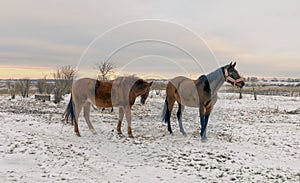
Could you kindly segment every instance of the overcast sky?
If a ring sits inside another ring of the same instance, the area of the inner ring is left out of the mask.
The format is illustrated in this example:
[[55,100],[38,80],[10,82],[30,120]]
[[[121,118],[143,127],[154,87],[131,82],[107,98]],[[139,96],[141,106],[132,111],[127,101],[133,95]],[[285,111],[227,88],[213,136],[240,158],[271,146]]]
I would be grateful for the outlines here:
[[[98,1],[54,0],[44,1],[34,0],[18,1],[1,1],[0,12],[0,77],[10,77],[8,68],[16,67],[21,68],[26,67],[24,75],[28,74],[30,68],[41,70],[53,69],[63,65],[72,65],[77,66],[79,70],[92,69],[97,61],[109,59],[115,62],[121,72],[147,76],[164,77],[179,75],[194,76],[209,72],[231,61],[236,61],[238,70],[245,76],[280,77],[300,77],[300,1],[294,0],[280,1],[272,0],[266,1],[189,1],[189,3],[185,1]],[[1,73],[1,69],[6,68],[5,72]]]

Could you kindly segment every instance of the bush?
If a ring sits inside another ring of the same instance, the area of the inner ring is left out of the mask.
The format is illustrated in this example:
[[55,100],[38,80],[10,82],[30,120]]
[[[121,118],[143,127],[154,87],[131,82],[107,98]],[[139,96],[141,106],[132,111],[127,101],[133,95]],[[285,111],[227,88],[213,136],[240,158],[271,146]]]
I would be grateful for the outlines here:
[[69,65],[65,66],[63,66],[57,69],[55,73],[53,73],[54,81],[55,79],[53,91],[54,93],[54,103],[58,103],[63,99],[63,95],[64,95],[71,92],[72,86],[73,81],[76,74],[76,72],[75,68]]
[[42,94],[46,92],[47,82],[47,80],[45,76],[43,79],[39,79],[37,82],[37,85],[36,86],[38,90],[38,93]]
[[10,80],[7,81],[8,92],[10,93],[11,97],[11,99],[15,99],[15,97],[16,93],[20,92],[18,90],[18,86],[14,81]]
[[29,96],[29,93],[31,81],[28,79],[19,79],[17,85],[18,85],[18,89],[21,94],[22,97],[24,98]]

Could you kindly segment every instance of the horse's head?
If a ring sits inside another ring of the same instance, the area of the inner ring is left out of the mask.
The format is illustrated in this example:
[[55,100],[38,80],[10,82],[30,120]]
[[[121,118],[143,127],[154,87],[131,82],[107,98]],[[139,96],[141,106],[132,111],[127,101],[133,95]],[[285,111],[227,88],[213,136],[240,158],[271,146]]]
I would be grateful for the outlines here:
[[140,102],[143,104],[145,104],[146,100],[148,97],[150,90],[151,87],[153,82],[148,83],[148,82],[142,79],[138,79],[135,83],[135,88],[137,89],[135,89],[137,96],[141,96],[141,98]]
[[233,85],[234,86],[240,87],[241,88],[245,85],[244,78],[240,76],[240,75],[236,69],[235,70],[236,62],[232,63],[232,61],[230,64],[224,67],[224,74],[226,81],[227,82]]

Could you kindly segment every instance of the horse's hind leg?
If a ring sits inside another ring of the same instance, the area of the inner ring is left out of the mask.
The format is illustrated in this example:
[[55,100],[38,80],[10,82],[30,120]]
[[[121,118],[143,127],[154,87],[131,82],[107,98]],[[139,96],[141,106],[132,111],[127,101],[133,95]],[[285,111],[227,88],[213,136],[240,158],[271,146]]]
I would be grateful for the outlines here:
[[82,109],[83,105],[83,104],[75,100],[74,99],[75,109],[75,115],[74,130],[75,134],[79,137],[81,136],[79,130],[78,125],[78,121],[79,115]]
[[121,129],[122,122],[124,115],[124,111],[123,107],[119,107],[119,118],[118,122],[117,129],[118,134],[122,134]]
[[87,124],[90,130],[93,134],[97,134],[97,133],[90,121],[90,110],[91,104],[87,102],[84,106],[84,117]]
[[179,128],[181,133],[185,136],[186,136],[186,134],[183,127],[182,122],[182,113],[184,109],[184,106],[182,104],[178,103],[177,120],[178,118]]
[[175,97],[176,89],[174,85],[170,82],[167,84],[166,91],[166,98],[165,102],[166,110],[164,118],[168,125],[168,130],[171,135],[172,133],[171,124],[170,120],[171,116],[171,112],[172,112],[175,101]]
[[174,102],[175,104],[175,99],[172,97],[168,97],[166,100],[167,109],[166,114],[166,119],[168,127],[168,130],[170,134],[173,134],[171,126],[171,120],[170,122],[171,114],[172,109],[173,111]]
[[125,111],[125,115],[127,122],[127,129],[128,137],[133,138],[133,136],[131,126],[131,108],[129,106],[125,106],[124,113]]

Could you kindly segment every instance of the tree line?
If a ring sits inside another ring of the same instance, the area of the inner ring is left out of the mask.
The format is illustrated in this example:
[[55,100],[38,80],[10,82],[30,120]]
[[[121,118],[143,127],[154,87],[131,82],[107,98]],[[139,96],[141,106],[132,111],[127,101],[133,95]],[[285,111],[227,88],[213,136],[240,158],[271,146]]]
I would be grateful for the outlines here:
[[[70,65],[65,65],[67,66],[62,66],[58,68],[51,74],[53,79],[47,79],[47,75],[43,77],[45,78],[37,80],[34,84],[31,79],[23,79],[13,80],[11,79],[7,81],[7,85],[8,91],[11,97],[11,99],[15,99],[16,95],[20,94],[23,98],[29,97],[29,93],[32,86],[36,86],[38,94],[44,94],[48,95],[53,94],[54,96],[54,103],[58,103],[62,101],[64,95],[71,93],[72,87],[73,82],[77,75],[77,71],[76,68]],[[114,63],[109,61],[103,61],[96,64],[98,71],[98,80],[109,80],[109,78],[113,73],[113,71],[116,67]]]

